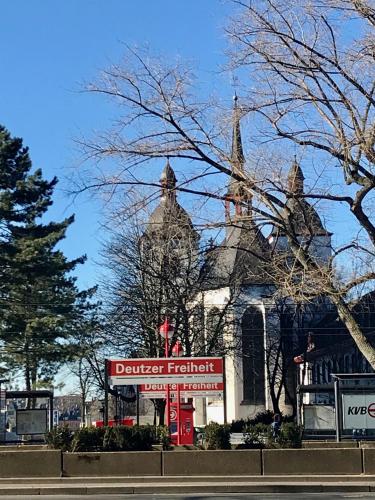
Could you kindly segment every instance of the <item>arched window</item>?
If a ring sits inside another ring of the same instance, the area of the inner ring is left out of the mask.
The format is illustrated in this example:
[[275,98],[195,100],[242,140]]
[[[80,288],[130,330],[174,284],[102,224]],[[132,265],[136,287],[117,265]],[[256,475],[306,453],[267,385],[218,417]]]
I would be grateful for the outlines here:
[[322,366],[322,384],[327,383],[327,376],[326,363],[327,362],[323,361]]
[[242,354],[243,376],[243,401],[249,404],[265,404],[265,366],[264,335],[264,327],[262,313],[254,307],[249,307],[245,312],[243,316],[241,325],[242,331]]
[[350,371],[350,362],[349,355],[345,355],[344,360],[344,373],[349,373]]
[[328,361],[327,366],[327,382],[330,383],[331,381],[331,375],[333,370],[332,367],[333,365],[331,361]]
[[317,383],[317,371],[316,366],[317,365],[313,364],[312,369],[312,383],[315,384]]
[[225,313],[216,307],[212,307],[209,311],[207,315],[206,324],[206,354],[214,356],[220,356],[224,355],[224,327]]
[[338,361],[338,373],[343,373],[345,368],[344,367],[344,361],[342,357],[340,357]]
[[205,351],[205,347],[204,330],[205,332],[204,323],[204,310],[202,304],[197,304],[193,309],[191,315],[190,326],[192,341],[193,350],[195,356],[203,356],[207,353]]
[[321,383],[321,366],[322,365],[318,364],[316,366],[316,383],[319,384]]

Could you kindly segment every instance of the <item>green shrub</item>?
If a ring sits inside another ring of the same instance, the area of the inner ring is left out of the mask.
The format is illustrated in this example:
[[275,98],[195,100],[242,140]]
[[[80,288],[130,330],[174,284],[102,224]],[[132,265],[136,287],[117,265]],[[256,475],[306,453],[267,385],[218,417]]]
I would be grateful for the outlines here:
[[83,427],[75,432],[73,437],[71,449],[73,452],[86,451],[101,451],[103,448],[103,439],[106,431],[106,427]]
[[231,424],[230,425],[230,429],[232,433],[238,433],[243,432],[245,428],[248,424],[248,419],[240,419],[238,420],[233,420]]
[[230,440],[230,425],[222,425],[215,423],[209,423],[205,428],[205,449],[231,449]]
[[291,422],[281,424],[280,434],[277,440],[279,447],[288,448],[301,448],[302,444],[302,440],[303,428],[295,423]]
[[262,423],[258,423],[254,425],[252,424],[247,425],[244,430],[244,446],[241,447],[253,449],[258,449],[265,448],[268,444],[270,437],[271,437],[270,426]]
[[65,425],[61,427],[57,426],[53,427],[52,430],[45,434],[45,438],[46,442],[50,448],[56,449],[60,449],[63,451],[70,451],[73,435],[69,428]]
[[124,426],[122,427],[124,439],[123,444],[123,449],[130,451],[148,451],[152,449],[152,446],[155,442],[156,438],[156,434],[155,427],[149,425],[144,426],[138,426],[128,427]]
[[103,451],[117,451],[121,450],[119,431],[119,427],[111,427],[107,426],[109,427],[105,427],[105,430],[103,438],[103,442],[102,447]]
[[161,425],[156,428],[156,440],[155,442],[162,445],[163,450],[169,450],[171,447],[171,438],[170,433],[168,427],[164,425],[162,427]]
[[157,441],[155,427],[147,425],[149,426],[133,426],[135,427],[126,426],[106,427],[103,442],[103,451],[147,451],[152,449],[152,445]]
[[251,419],[247,422],[251,425],[263,424],[266,425],[271,425],[274,419],[274,414],[273,412],[269,410],[264,410],[266,411],[259,412]]

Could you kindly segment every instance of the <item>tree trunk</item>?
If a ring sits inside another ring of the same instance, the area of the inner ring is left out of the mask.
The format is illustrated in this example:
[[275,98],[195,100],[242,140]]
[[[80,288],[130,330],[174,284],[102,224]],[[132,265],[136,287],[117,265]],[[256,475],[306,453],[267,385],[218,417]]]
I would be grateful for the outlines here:
[[336,305],[340,319],[342,320],[360,351],[367,360],[373,369],[375,370],[375,350],[373,346],[361,330],[358,324],[352,314],[348,306],[345,302],[343,298],[338,294],[331,294],[331,298],[334,304]]

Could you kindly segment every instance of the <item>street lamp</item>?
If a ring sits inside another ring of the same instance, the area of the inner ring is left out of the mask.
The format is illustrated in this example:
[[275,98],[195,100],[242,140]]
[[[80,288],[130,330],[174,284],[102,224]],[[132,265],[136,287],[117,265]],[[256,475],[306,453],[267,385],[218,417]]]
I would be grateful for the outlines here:
[[[160,327],[159,331],[161,336],[165,338],[165,357],[168,358],[169,356],[169,340],[172,339],[174,332],[174,328],[173,326],[166,317],[164,323]],[[167,384],[166,397],[166,409],[165,407],[166,415],[166,424],[169,430],[170,422],[170,389],[169,384]]]
[[[177,420],[177,445],[179,446],[181,443],[181,428],[180,407],[180,385],[181,384],[177,383],[177,416],[176,414]],[[172,356],[175,357],[179,357],[183,356],[183,348],[181,343],[177,340],[175,344],[172,349]]]

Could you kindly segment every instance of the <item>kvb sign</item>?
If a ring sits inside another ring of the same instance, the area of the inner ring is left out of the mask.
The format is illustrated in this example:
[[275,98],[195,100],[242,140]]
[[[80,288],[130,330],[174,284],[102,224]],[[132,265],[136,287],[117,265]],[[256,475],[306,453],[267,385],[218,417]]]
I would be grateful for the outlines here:
[[147,358],[112,360],[108,360],[108,381],[110,385],[137,385],[150,383],[163,384],[202,382],[208,383],[215,382],[223,382],[223,358],[206,357],[208,358],[181,358],[177,359],[169,358]]
[[375,394],[364,394],[360,395],[344,394],[342,396],[343,420],[343,429],[375,429]]

